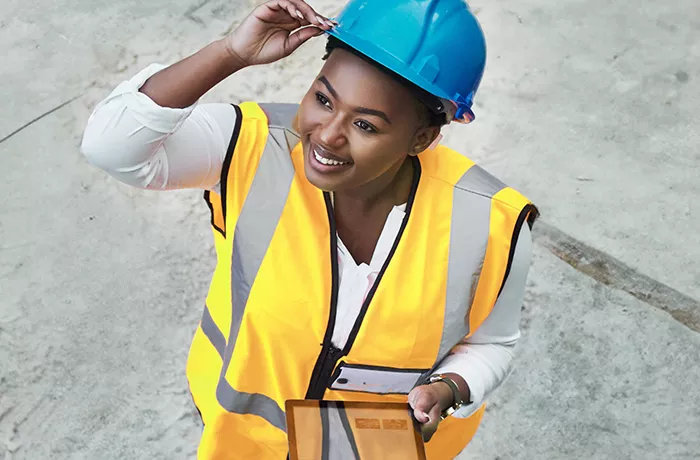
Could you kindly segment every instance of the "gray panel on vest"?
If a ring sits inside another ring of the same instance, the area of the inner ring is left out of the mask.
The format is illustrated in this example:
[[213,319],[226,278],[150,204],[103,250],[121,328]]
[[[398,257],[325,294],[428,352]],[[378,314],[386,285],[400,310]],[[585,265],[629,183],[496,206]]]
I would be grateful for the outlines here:
[[233,354],[250,292],[284,209],[295,172],[290,156],[284,129],[271,129],[254,178],[246,198],[233,235],[233,248],[231,264],[231,291],[232,307],[231,324],[217,388],[217,398],[222,407],[231,412],[242,414],[254,414],[264,418],[273,425],[281,429],[285,429],[284,413],[274,400],[265,395],[242,393],[231,387],[225,376]]
[[248,300],[249,293],[283,211],[295,172],[288,150],[286,140],[281,130],[273,130],[268,137],[257,171],[239,217],[234,234],[231,276],[233,315],[226,358],[229,359],[237,337],[244,310]]
[[327,407],[321,407],[321,411],[326,411],[328,418],[328,434],[327,438],[329,443],[328,449],[329,455],[329,459],[346,459],[350,460],[355,459],[359,460],[354,453],[353,445],[355,442],[352,430],[347,430],[342,416],[345,409],[333,402],[329,402]]
[[473,165],[456,184],[456,187],[491,198],[492,197],[507,186],[498,179],[479,166],[477,165]]
[[226,347],[226,340],[223,334],[218,327],[211,316],[208,306],[205,306],[201,321],[201,326],[202,330],[214,347],[223,361]]
[[453,201],[445,313],[442,336],[439,351],[438,362],[446,356],[452,348],[469,333],[469,317],[484,262],[490,231],[491,197],[506,186],[479,167],[475,165],[460,178],[455,187]]
[[284,130],[287,145],[287,149],[290,153],[296,146],[300,140],[299,134],[293,128],[293,121],[299,109],[299,104],[275,103],[259,104],[262,109],[268,117],[268,125],[272,134],[277,128]]
[[268,117],[268,125],[271,127],[277,127],[293,131],[293,121],[299,109],[299,104],[283,103],[263,103],[259,105]]

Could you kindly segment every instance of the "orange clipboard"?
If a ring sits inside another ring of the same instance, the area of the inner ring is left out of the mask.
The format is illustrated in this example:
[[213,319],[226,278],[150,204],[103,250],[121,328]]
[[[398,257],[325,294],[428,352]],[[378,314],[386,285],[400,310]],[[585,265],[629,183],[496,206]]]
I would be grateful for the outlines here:
[[308,400],[288,400],[286,404],[286,415],[290,460],[427,460],[420,427],[411,414],[409,405],[402,403],[350,402]]

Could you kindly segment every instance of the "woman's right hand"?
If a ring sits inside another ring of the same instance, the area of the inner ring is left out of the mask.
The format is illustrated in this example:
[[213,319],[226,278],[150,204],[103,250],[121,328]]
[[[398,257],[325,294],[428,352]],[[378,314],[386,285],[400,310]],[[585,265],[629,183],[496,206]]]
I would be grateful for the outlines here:
[[271,63],[288,56],[308,40],[332,28],[334,24],[326,18],[320,15],[303,0],[271,0],[259,6],[228,36],[224,39],[226,46],[232,57],[242,67],[254,65]]

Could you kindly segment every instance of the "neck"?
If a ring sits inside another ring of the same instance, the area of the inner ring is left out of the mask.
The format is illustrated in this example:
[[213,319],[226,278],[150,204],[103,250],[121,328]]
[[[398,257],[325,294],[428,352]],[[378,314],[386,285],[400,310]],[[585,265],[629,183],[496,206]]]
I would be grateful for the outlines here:
[[342,207],[348,206],[361,211],[368,212],[378,207],[383,207],[389,205],[393,206],[405,203],[408,199],[410,192],[412,181],[413,165],[409,156],[379,177],[357,189],[334,192],[335,201],[337,210],[338,202],[342,203]]

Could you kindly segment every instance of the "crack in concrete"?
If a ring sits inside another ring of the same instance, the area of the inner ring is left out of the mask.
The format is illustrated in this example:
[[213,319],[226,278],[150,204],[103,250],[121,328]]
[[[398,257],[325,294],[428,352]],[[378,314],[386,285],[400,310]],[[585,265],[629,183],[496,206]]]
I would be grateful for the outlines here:
[[2,143],[35,123],[47,116],[53,113],[74,101],[83,95],[81,94],[76,96],[43,113],[37,117],[26,123],[0,140],[0,143]]
[[200,18],[193,14],[212,1],[210,0],[204,0],[199,3],[191,6],[184,14],[184,17],[202,26],[206,26],[205,22]]
[[612,256],[596,249],[574,238],[560,230],[542,221],[538,221],[533,232],[533,240],[578,271],[587,275],[605,285],[623,291],[652,306],[667,312],[676,320],[696,332],[700,332],[700,302],[689,296],[680,292],[661,282],[638,272]]

